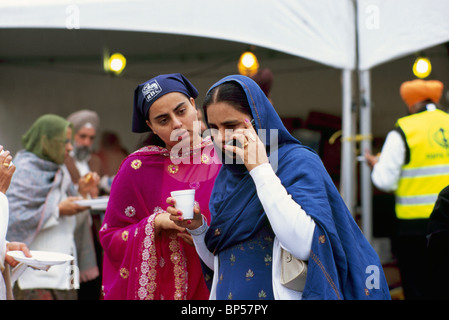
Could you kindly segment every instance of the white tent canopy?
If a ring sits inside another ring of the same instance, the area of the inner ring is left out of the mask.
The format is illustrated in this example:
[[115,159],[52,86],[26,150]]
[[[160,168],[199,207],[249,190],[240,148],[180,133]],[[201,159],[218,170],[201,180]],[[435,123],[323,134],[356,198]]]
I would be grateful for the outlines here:
[[[247,0],[229,0],[225,2],[202,0],[183,1],[179,0],[152,1],[142,0],[0,0],[0,28],[54,28],[115,30],[180,34],[221,39],[251,44],[276,50],[315,61],[337,68],[366,70],[390,60],[448,41],[449,37],[448,1],[442,0],[260,0],[256,2]],[[359,66],[356,65],[356,28],[357,32]],[[355,5],[357,9],[357,18],[355,14]]]
[[449,1],[445,0],[376,0],[362,1],[358,0],[358,26],[359,70],[367,70],[385,62],[449,41]]
[[[352,75],[359,70],[360,92],[364,102],[360,108],[361,134],[367,138],[370,134],[370,68],[399,57],[449,41],[449,1],[445,0],[260,0],[230,0],[223,2],[204,0],[167,0],[163,1],[129,0],[0,0],[0,28],[53,28],[113,30],[178,34],[228,40],[264,47],[315,61],[342,70],[342,111],[343,115],[342,156],[342,195],[350,209],[354,209],[354,188],[355,165],[354,142],[351,138],[356,134],[352,104]],[[370,240],[371,201],[371,189],[368,166],[363,165],[362,174],[363,229]],[[362,141],[362,149],[370,149],[370,139]]]
[[269,0],[247,1],[243,0],[230,0],[223,2],[204,0],[183,1],[179,0],[152,1],[144,0],[128,0],[124,1],[114,0],[34,0],[30,1],[20,0],[0,0],[0,28],[71,28],[116,30],[180,34],[215,38],[251,44],[268,48],[309,59],[338,68],[353,68],[355,52],[353,13],[353,6],[351,0],[321,0],[317,1]]

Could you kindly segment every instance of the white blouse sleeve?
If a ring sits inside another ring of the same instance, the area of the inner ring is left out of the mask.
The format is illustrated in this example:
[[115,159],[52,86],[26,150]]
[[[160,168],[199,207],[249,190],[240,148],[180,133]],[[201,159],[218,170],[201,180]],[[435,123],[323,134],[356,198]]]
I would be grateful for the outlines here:
[[402,167],[405,161],[405,144],[403,139],[397,131],[391,131],[387,136],[380,155],[379,160],[374,167],[371,175],[373,183],[377,188],[386,192],[390,192],[397,189]]
[[296,203],[289,194],[273,170],[269,163],[258,166],[249,172],[252,177],[256,186],[258,196],[267,215],[272,228],[282,247],[286,250],[290,252],[296,257],[302,260],[308,260],[310,253],[312,240],[315,227],[315,223],[311,217],[301,208],[300,204]]
[[205,243],[205,235],[208,229],[208,226],[203,216],[203,222],[202,226],[198,228],[193,230],[187,229],[187,230],[192,236],[195,246],[197,252],[200,257],[205,264],[212,270],[214,270],[214,257],[213,253],[209,251]]
[[9,207],[8,200],[5,194],[1,192],[0,193],[0,258],[1,260],[0,265],[4,265],[3,264],[5,258],[6,248],[6,236],[9,217]]

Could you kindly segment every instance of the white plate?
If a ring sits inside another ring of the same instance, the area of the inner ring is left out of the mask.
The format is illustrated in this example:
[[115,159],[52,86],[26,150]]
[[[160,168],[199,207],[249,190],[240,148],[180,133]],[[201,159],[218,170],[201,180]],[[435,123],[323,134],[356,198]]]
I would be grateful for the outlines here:
[[70,255],[56,252],[40,251],[34,250],[30,251],[32,257],[26,257],[22,251],[10,251],[6,253],[12,257],[16,260],[30,266],[40,267],[45,266],[50,266],[62,264],[69,261],[73,261],[74,257]]
[[109,198],[108,196],[104,197],[101,197],[93,199],[78,200],[74,202],[81,206],[91,207],[93,209],[101,210],[105,210],[107,207],[108,202]]

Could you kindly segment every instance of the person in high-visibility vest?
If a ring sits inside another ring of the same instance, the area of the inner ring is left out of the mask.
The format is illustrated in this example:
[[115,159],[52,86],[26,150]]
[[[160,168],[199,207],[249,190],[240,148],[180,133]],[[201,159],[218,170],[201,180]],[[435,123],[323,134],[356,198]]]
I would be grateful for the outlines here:
[[400,88],[400,95],[408,107],[409,115],[398,119],[394,130],[388,133],[379,158],[366,152],[365,157],[368,163],[373,167],[372,176],[373,183],[378,189],[395,194],[395,208],[398,230],[396,241],[394,246],[399,266],[405,299],[425,299],[426,273],[424,268],[426,256],[426,236],[428,222],[439,192],[449,184],[449,114],[441,109],[438,105],[443,91],[443,84],[436,80],[421,80],[405,81]]

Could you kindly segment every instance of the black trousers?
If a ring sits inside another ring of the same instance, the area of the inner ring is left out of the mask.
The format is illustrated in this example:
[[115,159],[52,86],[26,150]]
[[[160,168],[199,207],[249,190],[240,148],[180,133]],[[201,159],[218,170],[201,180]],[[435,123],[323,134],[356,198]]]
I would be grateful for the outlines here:
[[429,219],[397,219],[397,235],[394,239],[393,244],[397,259],[399,268],[404,296],[406,300],[426,299],[428,275],[427,250],[427,230]]
[[406,300],[419,299],[426,299],[427,267],[426,259],[427,251],[427,240],[425,235],[401,235],[396,238],[396,243],[395,247],[404,295]]
[[427,256],[428,265],[427,294],[428,299],[449,299],[449,231],[445,230],[434,234],[428,239]]

